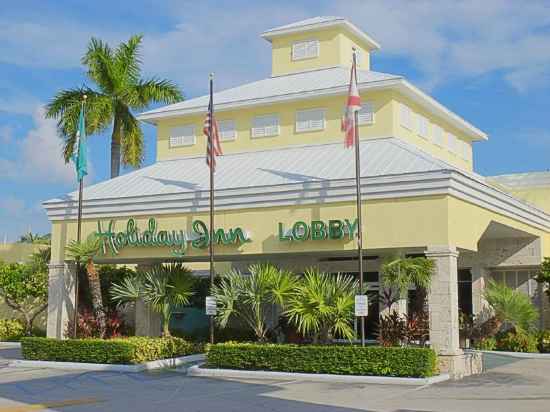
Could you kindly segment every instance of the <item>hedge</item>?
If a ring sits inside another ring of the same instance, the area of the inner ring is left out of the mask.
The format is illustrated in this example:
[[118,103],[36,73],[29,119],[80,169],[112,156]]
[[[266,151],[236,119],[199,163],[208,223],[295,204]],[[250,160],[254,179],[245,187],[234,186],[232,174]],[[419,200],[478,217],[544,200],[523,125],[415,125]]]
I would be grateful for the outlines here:
[[0,341],[17,341],[23,336],[24,332],[24,325],[18,320],[0,319]]
[[278,344],[227,343],[208,346],[206,367],[213,368],[278,371],[287,372],[320,373],[344,375],[365,375],[407,377],[431,377],[436,371],[437,356],[431,348],[370,347],[329,345],[324,346],[306,345]]
[[21,338],[23,359],[31,360],[115,364],[137,364],[150,361],[188,355],[202,352],[203,346],[175,337],[167,338],[129,337],[106,340],[98,339],[75,339],[61,340],[45,338]]

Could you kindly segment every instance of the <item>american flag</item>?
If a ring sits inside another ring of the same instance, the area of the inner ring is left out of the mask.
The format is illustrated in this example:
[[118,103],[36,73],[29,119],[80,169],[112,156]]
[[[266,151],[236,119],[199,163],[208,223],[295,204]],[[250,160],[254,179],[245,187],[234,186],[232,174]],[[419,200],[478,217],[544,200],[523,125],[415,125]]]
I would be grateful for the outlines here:
[[355,53],[354,55],[351,73],[350,82],[345,114],[341,126],[342,131],[345,132],[345,147],[347,148],[352,147],[355,141],[355,113],[361,109],[361,102],[357,84],[356,62]]
[[[213,100],[211,96],[208,111],[204,122],[203,131],[204,134],[207,138],[207,144],[206,163],[214,172],[216,167],[216,156],[222,155],[222,152],[219,137],[218,125],[215,119],[213,111]],[[210,126],[212,123],[212,135],[211,137],[210,133]]]

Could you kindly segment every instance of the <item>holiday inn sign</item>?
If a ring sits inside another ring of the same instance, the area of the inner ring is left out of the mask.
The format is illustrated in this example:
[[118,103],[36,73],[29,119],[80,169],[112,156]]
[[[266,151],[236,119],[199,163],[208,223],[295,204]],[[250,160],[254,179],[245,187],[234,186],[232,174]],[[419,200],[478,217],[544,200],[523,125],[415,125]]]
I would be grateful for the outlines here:
[[[191,233],[180,229],[165,229],[159,230],[156,219],[152,217],[148,219],[147,227],[143,230],[138,227],[136,220],[132,218],[127,220],[124,230],[116,231],[115,226],[115,220],[110,220],[106,226],[99,220],[96,233],[100,240],[103,254],[118,255],[121,249],[128,247],[153,247],[170,248],[173,256],[183,256],[189,247],[197,249],[206,249],[210,242],[210,235],[208,225],[201,220],[193,220]],[[286,230],[283,223],[278,223],[278,241],[335,240],[346,238],[352,240],[357,229],[357,219],[351,221],[347,219],[342,220],[334,219],[327,222],[313,220],[309,224],[299,220]],[[251,242],[250,233],[239,227],[227,229],[217,228],[214,232],[214,244],[225,245],[236,245]]]

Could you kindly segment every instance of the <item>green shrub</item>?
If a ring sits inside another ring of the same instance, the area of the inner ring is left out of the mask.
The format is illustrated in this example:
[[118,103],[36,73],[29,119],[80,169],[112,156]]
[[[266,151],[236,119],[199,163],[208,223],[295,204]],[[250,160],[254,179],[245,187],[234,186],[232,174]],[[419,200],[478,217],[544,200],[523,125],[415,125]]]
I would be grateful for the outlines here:
[[509,331],[502,334],[497,335],[496,342],[496,349],[501,351],[520,352],[537,352],[537,338],[535,335],[531,334],[521,331]]
[[543,330],[545,331],[540,331],[537,336],[537,348],[539,352],[544,353],[550,353],[550,330]]
[[[248,342],[255,341],[256,337],[253,331],[245,329],[229,327],[223,329],[216,327],[214,333],[215,337],[215,341],[219,343],[231,341],[244,342]],[[176,330],[172,331],[172,336],[179,337],[192,342],[209,342],[209,327],[197,329],[191,332],[187,332],[180,330]]]
[[474,348],[478,350],[482,350],[491,351],[495,350],[496,346],[496,339],[493,337],[486,337],[488,338],[483,338],[478,340],[474,342]]
[[132,337],[107,340],[95,339],[74,339],[62,340],[43,338],[21,338],[23,359],[32,360],[92,363],[121,364],[137,364],[150,361],[188,355],[201,352],[202,346],[177,338],[163,338]]
[[24,327],[23,323],[18,320],[4,319],[0,319],[0,341],[18,341],[24,334]]
[[313,373],[321,373],[345,375],[365,375],[411,377],[428,377],[433,375],[436,370],[436,355],[433,350],[426,348],[397,348],[327,345],[319,346],[315,345],[269,344],[235,343],[223,343],[209,346],[206,366],[212,368],[259,370]]

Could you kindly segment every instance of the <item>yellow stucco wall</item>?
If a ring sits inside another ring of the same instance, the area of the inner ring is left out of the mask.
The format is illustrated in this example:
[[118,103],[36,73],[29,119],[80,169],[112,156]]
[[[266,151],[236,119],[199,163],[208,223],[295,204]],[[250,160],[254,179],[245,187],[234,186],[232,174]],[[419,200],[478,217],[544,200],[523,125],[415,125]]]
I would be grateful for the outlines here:
[[[402,95],[394,92],[393,109],[392,107],[394,126],[393,128],[398,136],[436,157],[445,161],[461,169],[470,171],[473,170],[472,141],[466,134],[452,126],[444,120],[436,117],[416,103]],[[470,147],[469,160],[467,161],[461,157],[451,152],[448,147],[447,133],[452,133],[459,139],[468,143]],[[401,104],[407,105],[413,112],[412,120],[413,124],[411,129],[402,126],[401,121]],[[419,134],[418,113],[428,120],[428,136],[423,137]],[[444,130],[444,145],[440,146],[434,142],[434,125],[437,125]]]
[[[217,121],[234,120],[238,134],[234,141],[222,141],[222,147],[225,154],[310,144],[336,142],[342,142],[341,122],[345,101],[342,95],[322,98],[269,105],[231,111],[221,111],[216,114]],[[192,116],[175,118],[159,121],[157,131],[157,160],[163,160],[186,156],[204,156],[206,149],[206,140],[202,132],[202,127],[204,120],[204,114]],[[360,126],[360,131],[362,138],[384,137],[392,136],[393,118],[391,99],[391,94],[386,92],[363,93],[362,98],[366,101],[372,102],[375,109],[375,120],[374,124]],[[295,133],[296,110],[321,108],[325,109],[325,130]],[[280,134],[276,136],[256,138],[251,137],[252,120],[256,115],[279,114]],[[196,145],[170,148],[169,139],[172,127],[194,124],[196,137]]]
[[526,188],[510,190],[510,193],[516,197],[524,200],[540,208],[550,214],[550,187],[529,187],[531,188]]
[[[411,198],[376,200],[366,202],[363,211],[365,244],[367,249],[385,249],[425,247],[431,245],[454,245],[460,248],[475,250],[480,236],[492,220],[538,235],[546,235],[529,226],[449,196],[432,196]],[[355,202],[344,203],[218,211],[216,215],[216,227],[231,228],[240,227],[251,233],[252,242],[240,245],[216,246],[218,256],[230,256],[256,254],[298,253],[332,251],[350,251],[355,249],[355,242],[346,239],[338,240],[281,242],[278,237],[278,222],[282,222],[287,228],[300,219],[308,223],[313,220],[352,219],[355,215]],[[64,245],[76,236],[76,224],[68,222],[54,222],[52,234],[52,261],[64,260]],[[156,215],[158,230],[179,229],[191,231],[192,220],[199,219],[208,222],[207,212],[177,215]],[[127,261],[151,258],[172,258],[168,248],[127,248],[122,249],[118,257]],[[83,221],[83,236],[97,229],[97,219]],[[194,258],[207,256],[207,249],[188,248],[187,256]],[[124,230],[127,218],[116,220],[116,231]],[[145,230],[148,217],[137,217],[138,227]],[[105,226],[108,219],[101,219]]]
[[[358,39],[348,33],[344,33],[340,28],[329,29],[299,33],[277,37],[272,40],[272,76],[276,76],[295,72],[337,66],[350,66],[352,49],[354,47],[359,50],[363,57],[362,61],[358,62],[358,68],[368,70],[370,66],[370,60],[369,53]],[[292,45],[298,41],[319,40],[319,53],[318,57],[293,61],[292,56]]]

